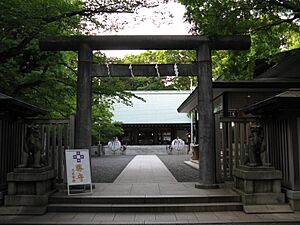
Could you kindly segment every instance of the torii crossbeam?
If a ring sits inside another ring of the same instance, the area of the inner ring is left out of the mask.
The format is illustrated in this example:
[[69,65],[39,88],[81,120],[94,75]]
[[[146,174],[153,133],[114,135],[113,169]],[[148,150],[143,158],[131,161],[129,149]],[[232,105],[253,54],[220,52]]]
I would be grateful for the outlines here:
[[96,77],[122,77],[151,76],[197,76],[197,64],[92,64],[91,76]]
[[[214,121],[213,110],[212,87],[212,77],[211,50],[246,50],[250,48],[250,36],[216,36],[218,37],[179,35],[130,35],[128,36],[82,36],[60,37],[49,37],[40,41],[40,46],[41,50],[57,51],[78,51],[78,67],[77,90],[76,126],[75,135],[75,148],[91,148],[91,105],[92,100],[91,89],[91,75],[95,74],[95,69],[100,71],[105,69],[100,66],[93,66],[92,59],[92,51],[95,50],[197,50],[197,61],[194,66],[188,67],[192,74],[198,75],[198,110],[199,118],[198,122],[199,148],[199,183],[198,187],[215,187],[215,160],[214,137]],[[123,75],[132,76],[131,72],[125,68]],[[141,72],[146,75],[146,70]],[[153,76],[156,73],[152,69]],[[112,72],[111,75],[116,75]]]

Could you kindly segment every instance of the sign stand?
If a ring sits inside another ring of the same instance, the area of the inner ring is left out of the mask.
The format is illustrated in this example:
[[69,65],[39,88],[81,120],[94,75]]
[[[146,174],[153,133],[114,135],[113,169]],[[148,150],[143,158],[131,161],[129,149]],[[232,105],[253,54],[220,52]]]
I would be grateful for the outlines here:
[[67,187],[68,195],[72,195],[70,192],[70,186],[87,185],[91,186],[90,187],[90,193],[93,193],[92,187],[91,176],[90,162],[89,151],[88,149],[69,149],[65,150],[66,167],[67,181]]

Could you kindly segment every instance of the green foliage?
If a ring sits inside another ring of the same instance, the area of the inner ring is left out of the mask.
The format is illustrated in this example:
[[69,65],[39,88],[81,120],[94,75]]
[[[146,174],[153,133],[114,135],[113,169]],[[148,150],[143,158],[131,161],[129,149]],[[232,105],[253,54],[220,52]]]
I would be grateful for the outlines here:
[[[195,77],[175,77],[175,73],[173,77],[144,77],[124,78],[120,78],[120,79],[124,85],[124,88],[128,90],[175,90],[173,89],[181,90],[185,90],[190,89],[190,80],[195,80]],[[156,63],[159,64],[164,64],[187,63],[191,63],[195,61],[195,51],[187,51],[163,50],[158,51],[147,51],[142,53],[138,55],[127,55],[117,63],[132,64],[153,64],[154,67]]]
[[110,140],[115,136],[119,136],[123,134],[123,130],[121,127],[121,123],[115,122],[111,122],[112,114],[112,113],[108,104],[102,101],[99,101],[98,104],[94,104],[93,107],[93,117],[92,138],[94,144],[95,144],[99,141],[103,142],[101,143],[106,143]]
[[0,91],[12,96],[19,98],[48,110],[51,117],[58,117],[67,116],[74,112],[75,100],[75,86],[76,76],[75,72],[76,64],[74,63],[76,59],[76,54],[72,53],[52,52],[43,52],[39,51],[38,40],[45,36],[62,34],[60,35],[72,34],[78,29],[80,21],[78,17],[66,18],[56,21],[49,22],[45,19],[60,15],[69,11],[80,10],[82,6],[81,1],[61,1],[45,0],[42,2],[36,0],[30,1],[10,0],[12,1],[0,1],[0,14],[1,18],[0,23],[1,30],[0,37],[1,42],[0,47]]
[[251,79],[254,66],[256,59],[265,59],[272,61],[272,56],[284,50],[299,47],[299,8],[300,10],[299,2],[294,0],[269,0],[265,1],[255,0],[226,0],[222,1],[218,0],[180,0],[181,3],[185,5],[187,10],[186,19],[193,24],[193,31],[198,34],[205,35],[224,35],[247,34],[251,33],[252,45],[250,51],[246,52],[236,52],[230,51],[214,52],[213,56],[214,70],[214,77],[221,76],[224,79],[230,80],[241,79]]
[[[66,117],[75,113],[76,103],[77,53],[71,52],[43,52],[39,50],[38,42],[41,38],[49,36],[84,34],[98,30],[108,30],[117,29],[125,25],[127,20],[120,18],[116,20],[113,14],[129,13],[133,14],[145,7],[155,7],[162,0],[126,0],[120,1],[114,0],[110,1],[88,0],[0,0],[0,92],[10,95],[36,105],[49,111],[47,117],[54,118]],[[110,104],[115,101],[122,101],[127,103],[131,95],[125,92],[121,83],[107,79],[102,79],[99,86],[98,80],[93,81],[93,94],[95,105],[93,109],[94,122],[102,122],[101,133],[95,124],[94,131],[98,129],[100,137],[104,139],[110,135],[115,135],[120,132],[119,128],[111,123]],[[94,60],[100,62],[106,61],[105,56],[97,54]],[[97,99],[102,99],[99,105]]]

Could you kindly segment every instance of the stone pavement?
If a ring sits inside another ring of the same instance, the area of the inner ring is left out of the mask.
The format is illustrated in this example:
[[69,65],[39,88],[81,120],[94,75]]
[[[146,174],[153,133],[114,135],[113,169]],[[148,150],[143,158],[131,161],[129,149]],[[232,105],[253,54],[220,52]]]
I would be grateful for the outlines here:
[[228,212],[194,212],[156,213],[47,213],[41,216],[0,216],[0,224],[247,224],[252,223],[263,224],[267,223],[286,224],[291,223],[300,224],[300,212],[284,214],[248,214],[238,211],[232,211]]
[[113,183],[118,183],[122,184],[127,183],[177,183],[175,178],[168,169],[156,155],[136,155],[133,159],[126,167]]
[[168,169],[156,155],[136,155],[133,159],[116,179],[113,183],[102,183],[94,184],[97,186],[94,190],[93,196],[105,196],[128,195],[133,196],[166,195],[203,195],[207,196],[220,195],[237,195],[236,193],[228,189],[213,189],[209,190],[205,189],[195,189],[195,182],[177,182],[175,178]]
[[[23,215],[17,216],[0,216],[0,224],[247,224],[251,223],[262,224],[268,223],[281,224],[287,224],[289,223],[300,224],[300,212],[280,214],[246,214],[240,211],[230,211],[228,212],[181,212],[155,213],[113,213],[72,213],[50,212],[40,216]],[[94,193],[89,197],[98,196],[153,195],[206,195],[232,194],[232,190],[224,189],[205,190],[194,188],[194,183],[178,183],[161,161],[155,156],[137,156],[132,161],[119,176],[113,184],[97,184]],[[65,195],[65,193],[57,193],[57,195]]]

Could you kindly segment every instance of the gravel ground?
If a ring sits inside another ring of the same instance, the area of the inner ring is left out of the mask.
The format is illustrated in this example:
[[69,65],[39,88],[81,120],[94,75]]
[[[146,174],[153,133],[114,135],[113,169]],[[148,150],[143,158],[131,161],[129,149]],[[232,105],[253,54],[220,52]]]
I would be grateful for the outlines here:
[[[107,155],[103,157],[92,157],[92,178],[93,182],[100,183],[113,183],[114,181],[127,165],[134,157],[134,155]],[[195,169],[183,163],[190,159],[190,155],[157,155],[170,171],[175,178],[179,182],[198,182],[198,170]]]
[[98,183],[113,183],[114,181],[127,165],[134,157],[135,156],[119,155],[107,155],[109,156],[97,157],[92,157],[91,161],[92,167],[92,178],[93,182]]
[[190,155],[157,155],[170,171],[174,177],[175,177],[178,182],[196,182],[200,179],[198,179],[199,175],[198,170],[195,169],[185,164],[184,161],[188,161],[190,157]]

